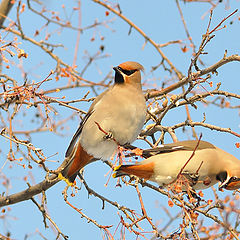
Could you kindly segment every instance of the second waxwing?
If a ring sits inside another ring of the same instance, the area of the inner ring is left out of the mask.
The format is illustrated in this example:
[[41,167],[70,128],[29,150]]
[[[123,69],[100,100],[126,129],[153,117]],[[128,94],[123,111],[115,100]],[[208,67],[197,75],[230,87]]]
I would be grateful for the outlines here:
[[[199,141],[182,141],[170,144],[162,145],[156,148],[147,150],[143,150],[142,156],[146,158],[144,161],[131,165],[123,165],[116,167],[113,177],[118,177],[126,175],[134,175],[140,178],[156,182],[162,187],[166,187],[170,184],[175,182],[180,172],[185,177],[192,188],[197,189],[205,189],[219,182],[219,189],[224,188],[230,190],[234,190],[240,188],[240,162],[237,158],[221,149],[208,142],[204,141],[197,142]],[[187,186],[183,186],[183,191]]]
[[80,170],[94,159],[102,159],[107,160],[115,153],[119,145],[123,145],[131,143],[136,139],[144,124],[146,116],[146,104],[141,84],[141,70],[143,70],[142,65],[136,62],[127,61],[114,68],[115,72],[115,80],[114,84],[96,98],[90,107],[88,113],[86,114],[79,127],[72,139],[66,152],[65,159],[60,167],[61,173],[60,179],[62,176],[72,182],[73,182]]

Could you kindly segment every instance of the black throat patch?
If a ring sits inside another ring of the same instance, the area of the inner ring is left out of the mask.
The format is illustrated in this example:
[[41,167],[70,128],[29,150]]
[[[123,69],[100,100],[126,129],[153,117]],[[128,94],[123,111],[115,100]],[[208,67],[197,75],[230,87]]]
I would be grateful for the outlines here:
[[223,183],[227,178],[227,172],[226,171],[222,171],[224,172],[219,172],[221,173],[217,174],[216,179],[221,182]]
[[124,79],[122,75],[119,71],[116,71],[115,74],[115,83],[118,84],[123,84],[124,83]]

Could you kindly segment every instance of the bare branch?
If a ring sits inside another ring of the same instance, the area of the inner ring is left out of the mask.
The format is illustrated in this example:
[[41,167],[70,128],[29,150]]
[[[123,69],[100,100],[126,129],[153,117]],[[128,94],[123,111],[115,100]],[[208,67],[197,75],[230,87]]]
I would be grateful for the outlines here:
[[52,175],[47,179],[33,186],[31,186],[25,190],[21,192],[10,195],[5,197],[6,196],[1,196],[0,199],[0,207],[6,206],[18,203],[18,202],[25,201],[30,199],[34,196],[41,193],[43,191],[45,191],[60,181],[56,176],[57,175]]

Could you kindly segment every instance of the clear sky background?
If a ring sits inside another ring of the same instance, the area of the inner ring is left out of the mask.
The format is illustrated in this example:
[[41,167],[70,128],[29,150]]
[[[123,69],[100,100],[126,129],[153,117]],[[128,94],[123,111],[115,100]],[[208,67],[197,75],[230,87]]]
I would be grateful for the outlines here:
[[[93,56],[99,49],[100,45],[104,46],[103,58],[96,60],[87,70],[83,77],[91,81],[100,82],[110,71],[113,76],[112,68],[125,61],[132,60],[141,63],[145,69],[143,76],[144,90],[148,88],[160,88],[162,81],[171,77],[161,68],[153,72],[152,67],[158,65],[161,61],[161,57],[150,43],[145,44],[144,38],[133,29],[128,36],[129,25],[112,13],[106,16],[106,9],[90,0],[83,0],[81,4],[81,28],[90,25],[97,21],[107,21],[106,25],[97,27],[83,32],[80,37],[80,43],[77,61],[77,70],[81,71],[89,59],[85,56]],[[182,45],[176,44],[162,49],[165,54],[182,73],[186,75],[191,61],[191,49],[185,53],[180,49],[185,45],[190,48],[177,7],[176,2],[172,0],[165,1],[153,0],[146,1],[140,0],[132,0],[128,1],[113,1],[119,3],[123,14],[132,21],[157,43],[161,44],[174,40],[184,40]],[[62,192],[66,184],[62,181],[47,191],[47,207],[50,215],[64,234],[68,235],[70,240],[81,239],[87,240],[102,239],[102,232],[95,226],[84,219],[64,202]],[[9,230],[13,239],[42,239],[36,231],[40,232],[48,239],[55,239],[54,231],[44,228],[41,214],[30,200],[12,206],[7,218],[0,220],[0,233],[6,234]],[[101,161],[88,165],[85,170],[85,178],[91,188],[110,199],[121,204],[140,211],[138,199],[134,189],[126,186],[115,188],[116,180],[111,179],[107,187],[104,186],[108,179],[105,175],[109,170]],[[237,13],[231,19],[226,21],[227,28],[217,32],[215,37],[207,46],[205,50],[209,53],[201,58],[208,67],[222,58],[226,49],[228,50],[228,55],[240,53],[240,26]],[[50,160],[58,160],[59,163],[49,161],[48,167],[55,170],[64,159],[64,155],[72,136],[79,125],[79,118],[75,117],[61,132],[64,136],[48,132],[32,135],[31,142],[37,147],[42,148],[46,156],[59,153]],[[92,196],[89,196],[83,186],[74,198],[69,197],[70,201],[87,215],[102,225],[114,225],[111,231],[113,233],[119,221],[116,209],[106,203],[102,211],[102,201]],[[189,31],[194,43],[198,47],[206,30],[209,19],[209,10],[211,6],[209,3],[184,3],[180,0],[180,5],[184,15]],[[22,47],[28,54],[28,58],[20,60],[25,71],[29,72],[28,79],[42,81],[57,64],[40,49],[21,39]],[[193,121],[202,121],[204,112],[206,116],[206,122],[223,127],[229,127],[234,131],[239,133],[239,110],[223,109],[215,106],[207,107],[203,104],[197,103],[198,109],[189,108]],[[53,52],[70,65],[73,61],[77,32],[66,29],[60,29],[51,23],[48,28],[43,29],[36,39],[39,41],[45,37],[46,31],[51,32],[57,30],[48,41],[54,44],[63,44],[64,48],[58,48]],[[167,198],[148,189],[141,189],[146,208],[154,223],[159,221],[159,228],[164,227],[168,218],[160,206],[164,206],[173,213],[178,212],[179,208],[170,209],[167,204]],[[239,63],[229,63],[218,70],[218,76],[213,76],[211,80],[215,87],[218,82],[222,82],[221,89],[239,94]],[[208,130],[201,128],[196,128],[198,135],[203,132],[203,139],[211,142],[238,157],[239,151],[234,144],[240,140],[229,134]],[[13,165],[13,169],[9,169],[10,162],[1,171],[12,179],[10,194],[26,188],[26,184],[22,181],[23,176],[28,175],[28,171]],[[27,9],[21,16],[23,31],[32,38],[36,30],[41,28],[46,22],[33,14]],[[232,0],[229,6],[225,0],[214,9],[211,29],[215,26],[224,18],[240,6],[240,1]],[[36,111],[24,108],[24,112],[27,116],[23,118],[23,113],[18,115],[18,120],[14,126],[15,130],[32,129],[38,122],[30,122]],[[65,5],[66,12],[70,13],[73,6],[77,6],[76,1],[50,0],[43,2],[49,10],[59,11],[60,16],[64,16],[62,4]],[[163,121],[163,126],[169,126],[186,120],[186,115],[184,107],[169,111]],[[89,88],[78,88],[59,93],[54,96],[66,96],[66,100],[78,99],[84,96]],[[20,83],[24,81],[21,71],[17,66],[4,71]],[[5,161],[9,142],[1,137],[0,142],[2,152],[0,156],[1,166]],[[35,166],[32,171],[35,183],[43,181],[45,174]],[[190,128],[184,133],[180,130],[175,131],[179,140],[193,139]],[[46,84],[41,88],[44,90],[59,86],[68,81],[65,77],[58,82],[52,81]],[[72,115],[72,110],[55,106],[60,111],[57,119]],[[76,107],[85,110],[89,109],[90,103],[76,103]],[[76,12],[71,19],[72,25],[78,26],[78,17]],[[207,200],[213,197],[212,189],[204,191]],[[9,17],[16,21],[16,7],[13,7]],[[135,146],[148,147],[141,142],[136,141]],[[11,36],[3,32],[0,34],[11,41]],[[126,239],[135,239],[135,236],[128,234]],[[219,193],[220,198],[224,198],[227,192]],[[116,234],[116,239],[120,239],[119,229]],[[97,88],[98,94],[102,92],[104,88]],[[232,105],[239,105],[238,101],[232,101]],[[170,138],[166,136],[165,142],[171,142]],[[18,137],[23,139],[26,137],[22,135]],[[177,230],[179,222],[176,222]],[[89,96],[95,95],[91,92]],[[180,93],[178,89],[175,93]],[[91,41],[94,36],[95,40]]]

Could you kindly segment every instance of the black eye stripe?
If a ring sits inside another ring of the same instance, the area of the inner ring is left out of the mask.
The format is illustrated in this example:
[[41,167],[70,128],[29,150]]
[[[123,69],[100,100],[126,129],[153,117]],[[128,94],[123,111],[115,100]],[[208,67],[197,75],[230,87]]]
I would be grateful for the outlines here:
[[236,177],[231,177],[230,179],[230,183],[231,182],[239,181],[240,179]]
[[134,69],[136,70],[127,70],[123,69],[120,67],[117,68],[126,75],[130,76],[132,74],[138,70]]

